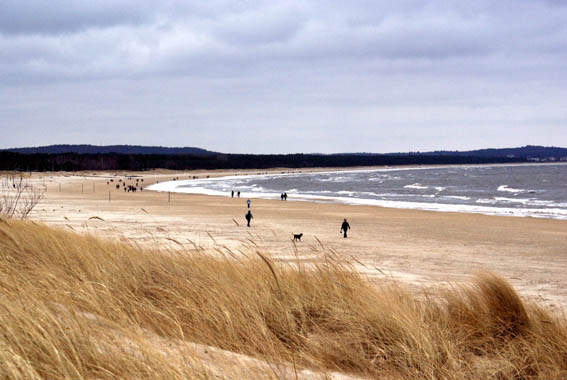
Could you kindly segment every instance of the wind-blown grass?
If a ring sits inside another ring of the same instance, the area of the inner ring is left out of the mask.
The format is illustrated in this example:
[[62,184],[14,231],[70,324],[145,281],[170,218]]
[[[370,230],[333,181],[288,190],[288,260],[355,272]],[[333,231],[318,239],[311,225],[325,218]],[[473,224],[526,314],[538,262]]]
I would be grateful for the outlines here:
[[172,360],[159,345],[148,346],[146,337],[150,334],[168,342],[189,341],[253,356],[275,363],[286,362],[321,371],[341,371],[369,377],[440,379],[567,379],[567,324],[564,318],[554,315],[535,305],[524,303],[506,281],[491,274],[480,274],[471,285],[455,287],[434,293],[413,294],[394,281],[372,284],[346,265],[328,257],[325,263],[302,266],[272,262],[267,254],[249,248],[246,257],[212,255],[199,251],[160,252],[78,235],[34,223],[0,220],[0,323],[3,327],[0,338],[0,378],[74,378],[208,378],[206,372],[184,360]]

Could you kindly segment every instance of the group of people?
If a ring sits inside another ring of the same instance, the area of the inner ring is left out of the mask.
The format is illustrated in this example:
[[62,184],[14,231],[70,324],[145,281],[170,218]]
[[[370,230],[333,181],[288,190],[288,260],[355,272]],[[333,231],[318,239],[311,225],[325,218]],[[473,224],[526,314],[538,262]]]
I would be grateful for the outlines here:
[[[250,227],[251,220],[253,219],[253,215],[252,215],[250,207],[251,207],[251,200],[247,198],[246,204],[247,202],[247,213],[245,214],[245,218],[247,222],[247,227]],[[351,228],[346,218],[342,222],[340,232],[343,233],[343,237],[347,239],[347,233],[350,228]],[[287,192],[286,194],[285,192],[281,194],[281,200],[287,200]],[[234,189],[231,193],[231,197],[234,197],[235,191],[234,193]],[[240,197],[240,191],[238,191],[236,196]]]
[[[136,192],[138,189],[138,187],[133,185],[128,185],[123,187],[125,193],[126,192]],[[143,187],[140,186],[140,191],[143,191]],[[118,187],[117,188],[118,190]]]
[[[235,192],[233,189],[231,192],[231,197],[234,198]],[[237,191],[237,197],[241,198],[240,197],[241,193],[239,192],[241,191]]]
[[[247,199],[247,204],[248,210],[246,214],[245,213],[245,218],[247,222],[247,227],[250,227],[251,220],[253,219],[253,216],[250,209],[251,201],[250,199]],[[346,218],[345,218],[341,226],[340,232],[343,233],[343,237],[347,239],[347,233],[350,228],[351,228]],[[283,195],[282,193],[282,200],[284,200]]]
[[[135,184],[131,185],[127,185],[125,180],[119,179],[117,184],[116,182],[115,187],[116,190],[120,190],[121,186],[125,193],[126,192],[134,192],[139,191],[137,190],[143,191],[143,187],[141,183],[142,182],[143,184],[144,180],[143,178],[136,178],[135,180]],[[111,180],[107,181],[107,185],[110,186],[110,182],[114,182],[114,179],[109,179]],[[130,180],[134,180],[134,178],[129,177],[126,179]]]

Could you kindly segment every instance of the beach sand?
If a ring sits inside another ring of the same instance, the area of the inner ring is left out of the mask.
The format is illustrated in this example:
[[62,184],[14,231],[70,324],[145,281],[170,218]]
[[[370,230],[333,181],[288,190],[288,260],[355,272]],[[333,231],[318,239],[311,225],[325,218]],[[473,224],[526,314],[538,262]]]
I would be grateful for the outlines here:
[[[342,258],[353,262],[356,269],[372,278],[390,277],[409,284],[416,289],[468,281],[471,274],[480,271],[492,271],[508,279],[521,295],[556,309],[567,309],[567,221],[558,220],[410,210],[311,202],[252,199],[251,209],[254,216],[251,228],[246,228],[246,199],[172,193],[168,201],[168,194],[148,191],[128,193],[114,186],[128,174],[144,180],[143,186],[176,178],[183,180],[198,176],[233,175],[235,171],[195,172],[150,171],[141,173],[32,173],[33,185],[46,187],[45,197],[29,217],[34,220],[82,233],[90,233],[100,237],[126,240],[144,247],[166,246],[177,249],[183,246],[190,249],[197,247],[236,251],[251,248],[272,256],[274,260],[322,261],[321,246]],[[347,218],[352,228],[346,240],[339,231],[343,218]],[[294,244],[291,233],[304,233],[302,241]],[[246,172],[253,175],[259,170]]]

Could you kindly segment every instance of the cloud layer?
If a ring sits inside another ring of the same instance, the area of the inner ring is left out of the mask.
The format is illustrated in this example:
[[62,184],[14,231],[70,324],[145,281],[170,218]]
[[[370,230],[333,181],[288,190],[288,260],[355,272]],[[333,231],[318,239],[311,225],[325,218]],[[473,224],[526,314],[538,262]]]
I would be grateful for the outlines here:
[[0,9],[0,125],[5,132],[4,147],[62,143],[191,145],[231,152],[308,152],[421,150],[443,148],[451,149],[529,144],[567,145],[567,2],[563,1],[438,1],[405,0],[394,2],[360,1],[241,1],[182,2],[178,1],[25,1],[3,0]]

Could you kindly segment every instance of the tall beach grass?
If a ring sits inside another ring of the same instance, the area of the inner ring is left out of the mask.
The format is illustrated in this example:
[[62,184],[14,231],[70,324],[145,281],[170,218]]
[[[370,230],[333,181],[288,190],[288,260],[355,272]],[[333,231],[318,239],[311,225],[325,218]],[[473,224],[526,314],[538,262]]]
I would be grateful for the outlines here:
[[[323,264],[273,263],[268,254],[248,247],[245,255],[220,255],[221,247],[213,254],[200,250],[171,251],[144,249],[131,245],[82,236],[35,223],[0,219],[0,363],[0,379],[63,379],[214,378],[196,359],[167,351],[181,342],[191,342],[251,356],[272,364],[311,370],[324,374],[335,371],[370,378],[422,379],[567,379],[567,322],[563,316],[555,315],[532,303],[524,302],[505,280],[492,274],[479,274],[470,284],[415,294],[393,281],[371,283],[345,263],[327,256]],[[247,372],[250,378],[279,378],[288,376],[273,370],[261,374]]]

